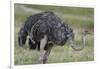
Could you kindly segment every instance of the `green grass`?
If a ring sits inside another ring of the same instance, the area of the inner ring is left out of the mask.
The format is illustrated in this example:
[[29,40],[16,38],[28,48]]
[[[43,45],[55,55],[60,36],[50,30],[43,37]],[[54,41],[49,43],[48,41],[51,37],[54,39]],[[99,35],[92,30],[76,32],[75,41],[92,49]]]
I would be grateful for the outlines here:
[[[28,8],[30,8],[37,11],[37,12],[44,11],[52,11],[56,13],[54,14],[56,14],[63,20],[65,24],[68,24],[73,28],[76,35],[76,39],[78,44],[80,41],[80,32],[84,29],[90,30],[88,31],[92,34],[87,36],[86,47],[81,51],[75,51],[67,44],[65,44],[65,45],[61,47],[62,46],[57,46],[53,48],[51,52],[47,63],[59,63],[72,62],[89,61],[93,61],[94,59],[94,34],[93,36],[94,30],[94,18],[93,20],[94,14],[94,9],[92,8],[87,8],[71,7],[65,7],[49,6],[33,5],[34,6],[30,5],[23,5],[15,4],[15,8],[17,6],[21,7],[19,6],[24,6]],[[26,44],[23,49],[19,47],[17,38],[18,36],[18,32],[22,24],[24,23],[28,16],[32,15],[32,13],[28,12],[27,13],[24,11],[20,11],[23,9],[19,10],[15,11],[15,28],[14,35],[15,33],[14,39],[15,37],[14,45],[15,43],[14,48],[14,61],[15,65],[22,65],[31,64],[35,64],[37,63],[37,59],[38,57],[36,53],[38,52],[35,50],[29,50],[28,44],[26,41]],[[33,14],[37,13],[33,11]],[[16,8],[14,9],[16,10]]]

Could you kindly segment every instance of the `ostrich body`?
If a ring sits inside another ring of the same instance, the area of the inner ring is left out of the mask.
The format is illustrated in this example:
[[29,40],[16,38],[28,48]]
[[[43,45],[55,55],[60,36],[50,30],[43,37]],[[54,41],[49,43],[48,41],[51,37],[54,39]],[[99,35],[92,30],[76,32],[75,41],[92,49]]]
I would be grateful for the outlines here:
[[34,49],[38,48],[39,54],[38,62],[39,64],[44,63],[46,63],[51,50],[54,45],[58,45],[62,46],[67,42],[69,42],[71,46],[74,50],[82,50],[84,48],[85,44],[85,37],[84,37],[86,34],[86,32],[83,32],[82,35],[82,40],[83,44],[82,44],[81,48],[78,48],[74,47],[78,45],[75,45],[74,34],[73,30],[67,25],[65,25],[63,21],[57,16],[52,12],[41,12],[43,13],[36,14],[31,16],[27,19],[25,23],[21,28],[19,32],[18,40],[19,42],[19,46],[23,46],[25,44],[27,36],[29,36],[29,43],[30,49]]

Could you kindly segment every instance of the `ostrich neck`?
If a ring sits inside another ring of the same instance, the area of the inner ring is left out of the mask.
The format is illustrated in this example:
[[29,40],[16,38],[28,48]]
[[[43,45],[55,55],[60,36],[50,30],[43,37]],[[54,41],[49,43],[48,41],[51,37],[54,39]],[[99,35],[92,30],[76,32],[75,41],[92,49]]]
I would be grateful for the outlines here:
[[[80,45],[76,45],[76,41],[70,41],[71,45],[71,46],[74,50],[79,51],[83,49],[84,49],[85,45],[85,39],[86,39],[84,34],[82,34],[81,37],[81,44]],[[78,46],[78,47],[77,48],[77,46]],[[80,46],[80,47],[79,48],[79,46]]]
[[86,38],[84,34],[82,34],[81,37],[82,42],[83,46],[84,48],[86,43]]

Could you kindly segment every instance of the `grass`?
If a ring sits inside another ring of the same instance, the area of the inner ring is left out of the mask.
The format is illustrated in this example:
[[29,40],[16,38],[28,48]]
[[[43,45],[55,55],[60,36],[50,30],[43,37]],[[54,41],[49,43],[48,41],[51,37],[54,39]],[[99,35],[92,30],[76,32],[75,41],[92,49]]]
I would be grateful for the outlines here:
[[[67,7],[47,6],[35,5],[31,6],[33,5],[27,5],[15,4],[15,28],[14,35],[15,33],[14,39],[15,37],[14,45],[15,43],[14,48],[14,61],[15,65],[21,65],[36,64],[37,60],[38,57],[36,53],[38,52],[35,50],[29,50],[28,44],[27,41],[24,47],[25,48],[21,48],[19,47],[17,38],[18,36],[18,32],[22,24],[24,23],[28,16],[29,16],[36,13],[37,10],[37,12],[44,11],[52,11],[56,13],[65,23],[66,24],[68,24],[73,28],[76,35],[76,39],[78,44],[80,41],[80,32],[84,29],[90,30],[88,31],[92,34],[87,36],[86,47],[81,51],[74,51],[67,43],[63,46],[57,46],[53,48],[51,52],[47,63],[61,63],[72,62],[89,61],[93,61],[94,59],[94,34],[93,36],[94,30],[94,21],[93,16],[94,18],[94,12],[93,8],[88,8],[72,7]],[[19,9],[19,8],[23,6],[26,7],[26,10],[23,10],[23,8]],[[27,11],[27,8],[31,8],[32,9],[31,11]],[[16,7],[17,5],[17,9]],[[17,10],[18,9],[20,10]]]

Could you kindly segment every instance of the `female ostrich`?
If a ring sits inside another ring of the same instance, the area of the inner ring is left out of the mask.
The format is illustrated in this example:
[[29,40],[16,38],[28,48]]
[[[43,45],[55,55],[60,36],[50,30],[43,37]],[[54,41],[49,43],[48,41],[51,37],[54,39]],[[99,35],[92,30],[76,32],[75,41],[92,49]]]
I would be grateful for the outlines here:
[[38,64],[39,63],[46,63],[51,50],[54,45],[58,45],[62,46],[67,42],[69,42],[71,46],[74,50],[82,50],[84,48],[85,44],[85,37],[88,32],[86,31],[85,30],[82,34],[82,41],[83,43],[81,47],[80,48],[76,48],[74,37],[74,33],[72,29],[67,25],[65,25],[63,21],[57,16],[52,12],[44,12],[30,16],[22,27],[19,33],[19,38],[18,36],[19,41],[19,45],[22,46],[24,45],[27,37],[29,34],[29,45],[31,49],[35,49],[37,48],[39,52]]

